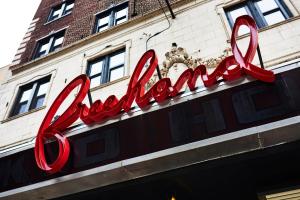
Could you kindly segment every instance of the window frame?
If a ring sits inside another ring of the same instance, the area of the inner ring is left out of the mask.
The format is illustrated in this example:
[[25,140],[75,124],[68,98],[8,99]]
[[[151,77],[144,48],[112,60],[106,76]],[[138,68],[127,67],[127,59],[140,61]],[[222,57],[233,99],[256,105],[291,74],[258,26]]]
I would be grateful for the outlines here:
[[285,19],[286,20],[292,17],[293,16],[291,12],[283,0],[275,0],[273,1],[277,4],[278,8],[273,9],[264,13],[262,12],[257,4],[258,1],[261,1],[259,0],[247,0],[247,1],[225,8],[225,14],[231,28],[233,28],[234,22],[230,13],[231,12],[240,8],[245,7],[246,10],[248,14],[253,17],[257,24],[258,28],[262,28],[270,26],[267,22],[264,15],[266,13],[270,14],[275,12],[280,11]]
[[[18,89],[14,102],[9,113],[9,117],[13,117],[24,114],[36,109],[40,108],[44,106],[47,95],[49,91],[51,78],[52,75],[49,75],[42,78],[24,85],[21,85]],[[20,107],[22,104],[21,99],[24,92],[30,90],[31,90],[26,104],[25,111],[20,113]],[[47,83],[49,84],[45,93],[41,95],[37,96],[41,85],[45,84]],[[42,105],[38,107],[37,106],[38,99],[44,95]]]
[[[75,2],[74,0],[69,0],[67,1],[66,1],[60,4],[53,6],[51,9],[47,19],[47,23],[57,20],[67,15],[71,14],[74,8]],[[58,16],[54,18],[53,16],[53,12],[54,13],[56,9],[60,11],[60,12]],[[68,5],[72,4],[73,4],[73,6],[71,10],[72,11],[67,12],[66,8],[67,8]],[[58,8],[60,9],[57,9]]]
[[[33,59],[35,59],[43,57],[47,55],[52,52],[56,51],[62,47],[64,42],[66,29],[65,29],[58,31],[48,36],[41,39],[36,42],[36,47],[33,55]],[[58,47],[56,46],[54,46],[56,39],[60,38],[63,37],[63,41],[62,42]],[[45,53],[41,54],[40,50],[43,45],[47,45],[48,43],[48,46],[46,50],[45,49]]]
[[[111,71],[116,69],[123,68],[123,76],[121,77],[120,78],[122,78],[125,76],[126,70],[126,48],[122,48],[113,52],[99,57],[88,61],[87,66],[86,73],[90,79],[91,80],[96,77],[101,76],[99,85],[93,87],[96,87],[106,83],[113,82],[109,79],[111,79]],[[110,58],[119,54],[122,54],[120,53],[124,53],[124,59],[122,63],[112,68],[110,68]],[[92,67],[91,66],[96,63],[100,62],[103,61],[102,68],[101,72],[94,74],[91,77],[90,75]],[[115,79],[118,80],[119,78]]]
[[[123,2],[125,3],[122,3],[100,13],[96,14],[95,19],[94,27],[93,29],[93,33],[96,33],[104,31],[105,30],[100,30],[98,29],[102,26],[99,26],[99,20],[102,18],[109,17],[109,18],[106,30],[112,27],[119,25],[117,22],[116,13],[124,9],[127,9],[126,21],[128,21],[129,17],[128,8],[129,10],[128,2]],[[105,27],[104,25],[103,27]]]

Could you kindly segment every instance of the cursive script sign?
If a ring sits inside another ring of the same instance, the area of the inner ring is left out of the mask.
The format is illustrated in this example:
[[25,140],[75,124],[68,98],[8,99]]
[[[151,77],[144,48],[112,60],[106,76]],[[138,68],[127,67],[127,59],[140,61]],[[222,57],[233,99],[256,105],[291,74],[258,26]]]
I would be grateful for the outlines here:
[[[155,83],[146,93],[144,89],[146,84],[153,74],[158,64],[157,57],[154,50],[147,51],[140,59],[133,73],[126,93],[120,100],[114,95],[109,96],[104,102],[97,100],[89,107],[82,103],[90,87],[90,79],[85,75],[81,75],[71,81],[59,95],[53,103],[40,126],[36,140],[35,149],[35,157],[38,167],[43,170],[50,173],[55,173],[62,169],[68,160],[70,151],[70,146],[67,137],[62,133],[79,118],[87,125],[97,122],[100,122],[105,119],[116,115],[123,111],[128,112],[131,108],[134,101],[141,109],[149,104],[153,98],[156,102],[161,102],[169,98],[176,96],[186,82],[191,91],[196,90],[196,80],[200,77],[207,88],[215,84],[219,78],[223,78],[226,82],[237,79],[244,75],[249,75],[259,80],[266,82],[273,82],[275,77],[272,71],[268,71],[252,64],[253,59],[255,55],[258,43],[258,34],[255,22],[250,16],[240,16],[236,21],[232,32],[231,43],[233,55],[225,58],[216,68],[211,74],[208,74],[205,66],[201,65],[194,69],[188,69],[182,73],[173,86],[169,78],[164,78]],[[236,41],[237,34],[240,26],[248,26],[250,30],[250,42],[245,56],[243,56],[238,47]],[[55,161],[49,164],[46,159],[45,153],[44,144],[47,139],[53,139],[57,140],[59,147],[58,155]],[[66,98],[76,86],[80,86],[80,91],[74,100],[65,112],[55,121],[51,125],[51,122],[57,111]],[[150,59],[150,64],[145,73],[141,75],[142,69]],[[229,69],[232,65],[233,68]]]

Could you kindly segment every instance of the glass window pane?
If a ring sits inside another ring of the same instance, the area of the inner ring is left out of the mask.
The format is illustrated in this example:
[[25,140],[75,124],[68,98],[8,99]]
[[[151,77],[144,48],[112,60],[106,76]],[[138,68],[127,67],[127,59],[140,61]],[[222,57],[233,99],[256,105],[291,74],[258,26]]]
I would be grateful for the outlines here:
[[62,45],[64,38],[64,36],[61,36],[61,37],[54,39],[54,47],[56,47]]
[[61,12],[61,6],[60,8],[53,10],[52,17],[52,19],[59,17]]
[[[49,86],[50,76],[49,76],[45,78],[46,79],[36,81],[29,84],[21,87],[17,101],[14,106],[13,111],[11,114],[12,116],[18,114],[22,113],[27,112],[31,109],[33,109],[42,106]],[[37,87],[34,86],[36,85]]]
[[19,108],[15,114],[19,114],[27,112],[26,108],[27,106],[27,102],[23,102],[25,103],[19,104]]
[[31,104],[29,109],[32,110],[30,109],[35,109],[40,107],[43,106],[43,103],[46,95],[44,93],[44,95],[36,97],[37,98],[34,98]]
[[265,20],[267,21],[268,25],[272,25],[274,24],[285,20],[285,18],[281,12],[279,11],[266,15],[265,16]]
[[49,82],[45,83],[44,83],[39,86],[39,90],[38,91],[37,96],[40,96],[46,94],[48,89],[49,83]]
[[41,44],[40,50],[39,51],[40,53],[45,52],[46,54],[46,50],[47,51],[49,47],[49,43],[45,43],[47,44]]
[[120,24],[127,21],[127,18],[120,18],[122,19],[117,19],[116,21],[116,25]]
[[103,62],[103,60],[102,59],[101,61],[94,63],[90,65],[90,72],[89,76],[93,76],[94,75],[102,72]]
[[100,18],[98,21],[98,26],[106,25],[107,24],[108,26],[109,20],[109,16],[105,16],[107,17]]
[[115,68],[117,69],[112,69],[110,72],[110,81],[113,81],[123,77],[124,75],[124,65],[123,67]]
[[239,16],[245,15],[249,15],[246,9],[246,7],[241,7],[239,8],[238,8],[232,11],[230,11],[231,19],[232,17],[233,23],[234,23]]
[[[233,22],[234,24],[236,20],[239,16],[245,15],[249,15],[247,11],[246,7],[242,7],[235,10],[231,11],[230,10],[230,14],[232,18]],[[242,25],[239,30],[238,33],[238,35],[242,35],[248,33],[250,32],[248,31],[250,31],[248,27],[244,25]]]
[[115,14],[115,18],[118,19],[124,17],[125,15],[127,19],[127,14],[128,10],[129,9],[125,8],[121,10],[116,12]]
[[124,64],[125,54],[125,52],[122,52],[118,54],[111,57],[110,58],[110,66],[108,67],[112,68],[119,65]]
[[30,96],[32,92],[32,88],[27,90],[26,90],[22,92],[22,95],[20,101],[21,103],[29,100]]
[[99,27],[97,31],[98,32],[103,31],[109,28],[108,25],[108,24],[105,26]]
[[42,105],[43,107],[44,98],[45,100],[45,95],[37,97],[36,101],[36,105],[31,109],[40,108]]
[[66,5],[66,9],[65,7],[66,12],[72,10],[74,6],[74,3],[73,3]]
[[95,77],[91,79],[90,86],[90,88],[92,88],[100,85],[101,81],[101,75],[96,77]]
[[37,58],[41,57],[45,55],[46,55],[46,54],[45,50],[44,52],[36,53],[38,54],[34,57]]
[[257,2],[257,4],[259,8],[261,11],[262,12],[264,13],[271,10],[278,8],[278,6],[275,1],[276,0],[261,0]]
[[238,30],[238,36],[249,33],[250,31],[250,30],[247,26],[243,25],[239,27],[241,28]]

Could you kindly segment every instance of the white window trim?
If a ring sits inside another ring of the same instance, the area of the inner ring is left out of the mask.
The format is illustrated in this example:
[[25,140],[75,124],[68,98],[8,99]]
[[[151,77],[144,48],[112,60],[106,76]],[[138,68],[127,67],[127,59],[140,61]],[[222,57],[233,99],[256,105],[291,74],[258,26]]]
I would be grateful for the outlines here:
[[[6,108],[6,110],[3,119],[1,120],[1,124],[2,123],[13,120],[20,117],[27,115],[40,110],[46,108],[50,94],[50,91],[52,87],[54,79],[56,75],[57,70],[55,69],[56,70],[52,70],[44,74],[40,75],[36,75],[33,77],[27,78],[26,80],[16,84],[14,87],[11,99],[9,100],[8,105]],[[21,114],[13,115],[15,116],[10,116],[11,113],[14,108],[16,101],[16,100],[18,96],[18,92],[19,92],[21,87],[23,86],[47,77],[47,76],[51,76],[49,81],[49,85],[46,94],[43,104],[40,108],[33,109]]]
[[83,62],[84,64],[82,68],[82,74],[85,74],[88,68],[88,63],[100,57],[106,56],[119,50],[125,48],[125,52],[124,67],[125,70],[124,75],[123,77],[110,82],[105,83],[95,87],[93,88],[102,88],[118,82],[123,80],[129,78],[130,72],[130,51],[132,43],[132,41],[131,40],[127,40],[127,41],[113,45],[108,45],[101,50],[99,52],[99,50],[95,53],[85,53],[85,56]]
[[[52,7],[49,14],[48,13],[48,17],[46,23],[44,25],[48,24],[61,18],[65,16],[70,15],[73,11],[74,7],[73,6],[72,12],[64,15],[63,14],[65,10],[67,2],[68,1],[64,0],[61,4],[57,4],[57,5]],[[60,12],[57,18],[52,20],[49,20],[51,15],[53,12],[54,7],[58,6],[61,5]],[[72,3],[75,4],[75,1]]]
[[[226,0],[225,2],[217,5],[216,7],[216,11],[219,16],[226,34],[228,42],[231,39],[232,29],[228,20],[227,19],[226,13],[225,10],[230,7],[234,6],[240,3],[244,2],[245,1],[237,0]],[[282,0],[285,4],[291,13],[292,13],[293,17],[290,18],[296,17],[300,15],[300,11],[296,9],[296,8],[291,1],[292,0]],[[263,30],[275,27],[278,25],[276,24],[274,25],[269,26],[262,28],[260,29]],[[284,21],[277,24],[288,23],[288,19]],[[246,34],[239,36],[239,38],[242,37],[246,36],[249,34]]]

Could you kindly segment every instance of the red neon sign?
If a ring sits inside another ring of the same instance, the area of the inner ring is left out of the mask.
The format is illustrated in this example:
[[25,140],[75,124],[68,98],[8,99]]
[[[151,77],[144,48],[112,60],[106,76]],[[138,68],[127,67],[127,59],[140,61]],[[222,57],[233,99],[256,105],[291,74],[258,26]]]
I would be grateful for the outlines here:
[[[246,74],[265,82],[273,82],[275,79],[274,73],[256,66],[251,63],[255,55],[258,43],[258,34],[255,22],[250,16],[242,16],[237,19],[233,29],[231,41],[233,55],[226,58],[221,62],[211,74],[208,74],[204,65],[198,66],[195,70],[189,69],[183,72],[173,87],[169,78],[164,78],[158,81],[150,90],[145,93],[144,87],[153,74],[158,63],[157,56],[153,50],[146,51],[140,59],[134,71],[128,86],[126,94],[119,100],[113,95],[110,96],[103,102],[96,100],[89,109],[86,105],[82,103],[89,89],[90,81],[86,75],[80,75],[68,84],[55,100],[45,117],[41,125],[36,139],[35,150],[35,157],[38,167],[46,172],[53,173],[60,171],[66,163],[69,156],[70,148],[68,140],[62,133],[79,118],[87,125],[97,122],[100,122],[105,119],[117,115],[122,111],[129,112],[134,100],[140,108],[147,106],[153,98],[156,102],[161,102],[169,98],[176,96],[186,82],[191,91],[195,90],[198,77],[200,76],[206,88],[214,85],[220,77],[226,81],[235,80]],[[249,27],[250,31],[250,42],[245,56],[242,55],[236,43],[236,39],[239,28],[242,24]],[[44,145],[45,139],[56,139],[59,145],[59,153],[56,160],[52,163],[48,164],[45,156]],[[60,106],[73,89],[80,85],[80,90],[75,99],[65,112],[54,122],[50,124]],[[142,76],[141,74],[142,69],[150,58],[150,65]],[[228,68],[235,65],[233,69]]]

